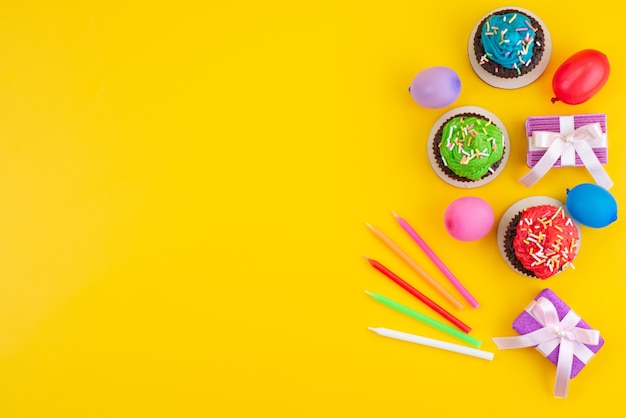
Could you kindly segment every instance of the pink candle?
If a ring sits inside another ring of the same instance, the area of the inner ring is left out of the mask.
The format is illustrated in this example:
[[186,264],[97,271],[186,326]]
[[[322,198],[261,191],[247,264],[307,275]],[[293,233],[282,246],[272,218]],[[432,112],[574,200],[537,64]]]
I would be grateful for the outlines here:
[[451,283],[467,301],[473,308],[477,308],[480,304],[478,302],[460,282],[454,275],[445,265],[427,244],[411,226],[408,222],[394,213],[394,215],[400,225],[425,253]]

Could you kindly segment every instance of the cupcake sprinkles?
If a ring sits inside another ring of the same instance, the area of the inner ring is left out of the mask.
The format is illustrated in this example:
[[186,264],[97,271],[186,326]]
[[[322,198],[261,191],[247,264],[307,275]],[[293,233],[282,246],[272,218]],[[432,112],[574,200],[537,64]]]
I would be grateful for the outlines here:
[[534,82],[545,72],[550,60],[552,49],[552,43],[550,34],[545,24],[537,15],[523,8],[504,7],[490,11],[479,20],[470,33],[468,48],[469,59],[473,70],[483,81],[495,87],[510,89],[520,88]]
[[[484,53],[480,56],[479,64],[483,66],[493,61],[506,69],[511,69],[521,76],[523,67],[527,67],[533,62],[534,46],[541,47],[541,41],[536,39],[536,34],[539,29],[531,23],[530,18],[518,12],[508,12],[508,13],[493,15],[486,19],[481,30],[481,41]],[[498,66],[492,66],[492,71],[497,74],[499,70]]]
[[504,140],[501,130],[489,120],[475,115],[462,115],[453,118],[446,122],[442,129],[441,138],[437,145],[441,159],[445,167],[451,170],[458,177],[475,181],[494,171],[492,167],[502,159],[504,148]]
[[427,143],[427,156],[430,164],[436,174],[445,182],[458,188],[475,188],[480,187],[496,179],[505,167],[509,156],[510,142],[506,128],[500,119],[494,114],[486,109],[475,106],[463,106],[448,110],[436,120],[430,131]]
[[576,256],[579,237],[577,228],[572,221],[570,217],[566,215],[562,207],[550,205],[541,205],[526,208],[516,216],[510,228],[509,237],[512,241],[506,248],[507,255],[521,264],[515,266],[525,274],[542,279],[546,279],[569,267],[573,267],[572,262]]

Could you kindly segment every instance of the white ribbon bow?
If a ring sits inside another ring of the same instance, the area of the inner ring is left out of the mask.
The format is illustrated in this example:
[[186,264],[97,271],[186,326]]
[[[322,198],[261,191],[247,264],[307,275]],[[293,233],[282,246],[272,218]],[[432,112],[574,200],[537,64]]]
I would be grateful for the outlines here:
[[558,397],[566,397],[574,356],[586,364],[595,354],[584,344],[595,345],[599,344],[600,331],[575,327],[581,320],[571,309],[560,322],[556,309],[548,299],[541,297],[529,307],[528,311],[543,327],[527,334],[513,337],[496,337],[492,339],[499,349],[509,349],[530,347],[534,346],[546,357],[558,347],[559,349],[556,373],[556,378],[554,394]]
[[[584,165],[598,184],[608,190],[613,186],[613,182],[604,169],[593,151],[592,146],[601,146],[603,141],[603,134],[600,124],[596,122],[582,126],[577,129],[565,133],[544,131],[532,132],[532,146],[548,149],[530,172],[519,180],[529,188],[545,174],[561,156],[561,166],[574,165],[575,154],[579,155]],[[573,127],[573,117],[571,117],[571,124]]]

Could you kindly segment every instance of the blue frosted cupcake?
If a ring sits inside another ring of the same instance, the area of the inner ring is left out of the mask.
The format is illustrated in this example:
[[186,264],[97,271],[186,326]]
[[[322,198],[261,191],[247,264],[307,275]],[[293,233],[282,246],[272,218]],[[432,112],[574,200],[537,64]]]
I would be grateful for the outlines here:
[[470,39],[469,48],[470,60],[475,71],[484,81],[497,87],[510,88],[521,87],[530,83],[538,78],[547,66],[551,51],[551,43],[549,34],[542,21],[529,11],[519,8],[503,8],[491,12],[484,17],[475,28]]

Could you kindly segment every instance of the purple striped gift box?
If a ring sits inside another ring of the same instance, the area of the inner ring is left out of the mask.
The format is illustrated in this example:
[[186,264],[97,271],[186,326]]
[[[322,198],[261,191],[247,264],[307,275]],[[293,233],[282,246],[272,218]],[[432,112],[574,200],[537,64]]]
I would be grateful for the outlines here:
[[[527,334],[543,327],[529,312],[527,307],[513,322],[513,328],[519,335]],[[542,297],[546,298],[552,303],[556,310],[560,321],[570,312],[571,308],[550,289],[546,288],[541,291],[534,299],[536,301]],[[586,362],[575,356],[573,359],[572,370],[570,376],[572,378],[576,376],[585,366]],[[604,340],[601,336],[597,345],[585,345],[589,351],[588,356],[592,357],[601,349],[604,344]],[[544,354],[547,359],[556,366],[558,362],[559,350],[559,345],[550,354]],[[586,329],[593,329],[582,318],[575,327]]]
[[[579,114],[571,116],[535,116],[527,118],[526,123],[526,134],[528,143],[527,164],[530,167],[534,167],[540,159],[546,152],[545,148],[535,147],[532,143],[532,138],[533,132],[544,131],[566,133],[560,131],[561,127],[562,118],[573,118],[573,125],[575,130],[584,125],[598,122],[604,134],[604,146],[596,147],[591,148],[602,165],[608,163],[608,148],[606,124],[606,114]],[[575,166],[584,166],[580,158],[576,153],[575,158]],[[553,167],[561,167],[561,157],[553,165]]]

